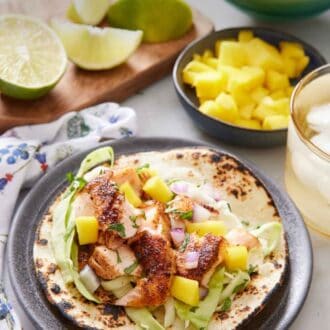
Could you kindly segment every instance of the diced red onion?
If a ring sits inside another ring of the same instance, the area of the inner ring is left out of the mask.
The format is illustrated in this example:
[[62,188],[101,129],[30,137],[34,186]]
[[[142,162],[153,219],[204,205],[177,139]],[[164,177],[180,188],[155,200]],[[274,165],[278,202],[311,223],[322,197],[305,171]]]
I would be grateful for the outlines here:
[[173,242],[176,247],[179,247],[182,243],[184,241],[185,235],[183,228],[175,228],[170,231],[171,237]]
[[199,295],[201,300],[205,298],[206,297],[208,293],[208,289],[204,287],[200,286],[202,287],[199,287]]
[[200,252],[192,251],[191,252],[187,252],[185,259],[185,268],[188,269],[193,269],[198,267],[199,253]]
[[201,222],[206,221],[210,218],[211,214],[207,209],[198,204],[195,204],[193,208],[193,222]]
[[100,281],[99,279],[92,269],[87,265],[80,271],[79,276],[80,278],[87,290],[92,293],[95,292],[100,285]]
[[185,224],[183,220],[179,219],[176,217],[170,217],[171,227],[172,228],[174,229],[177,228],[185,229]]
[[182,181],[178,181],[171,184],[170,189],[176,194],[184,194],[188,192],[188,187],[189,187],[187,183]]

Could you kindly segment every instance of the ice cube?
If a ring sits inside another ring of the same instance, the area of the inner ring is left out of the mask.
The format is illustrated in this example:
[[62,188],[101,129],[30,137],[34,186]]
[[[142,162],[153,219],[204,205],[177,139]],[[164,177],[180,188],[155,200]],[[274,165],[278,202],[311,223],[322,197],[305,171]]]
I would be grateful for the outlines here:
[[330,132],[324,132],[314,136],[311,138],[311,142],[313,143],[323,151],[330,155]]
[[318,132],[325,132],[325,131],[330,133],[330,104],[324,104],[322,105],[314,106],[310,111],[307,116],[307,121],[310,127],[314,130]]

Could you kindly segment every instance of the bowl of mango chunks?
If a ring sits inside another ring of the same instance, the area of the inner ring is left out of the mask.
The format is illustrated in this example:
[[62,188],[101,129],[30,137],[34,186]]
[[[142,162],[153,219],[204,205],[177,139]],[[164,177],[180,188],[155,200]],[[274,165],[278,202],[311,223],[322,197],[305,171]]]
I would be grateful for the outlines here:
[[261,27],[239,27],[212,32],[207,36],[192,43],[185,48],[176,61],[173,71],[173,78],[176,91],[183,106],[192,119],[200,129],[226,143],[251,147],[267,147],[285,144],[288,123],[290,116],[290,99],[295,86],[304,75],[327,62],[323,56],[314,48],[298,38],[283,32]]

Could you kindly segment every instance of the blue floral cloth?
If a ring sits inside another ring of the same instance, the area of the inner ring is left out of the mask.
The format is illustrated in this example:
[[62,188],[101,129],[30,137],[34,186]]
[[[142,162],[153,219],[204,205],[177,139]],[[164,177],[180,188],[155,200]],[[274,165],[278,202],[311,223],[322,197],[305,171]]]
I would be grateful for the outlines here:
[[[1,207],[0,228],[0,278],[2,277],[1,270],[3,270],[3,253],[15,204],[21,188],[31,186],[52,167],[64,159],[77,152],[96,146],[101,139],[116,139],[136,135],[136,115],[133,109],[120,106],[114,103],[104,103],[78,112],[72,112],[64,115],[56,121],[46,124],[23,126],[11,129],[0,136],[0,203]],[[5,296],[1,280],[0,281],[0,329],[20,329],[21,325],[14,311]]]

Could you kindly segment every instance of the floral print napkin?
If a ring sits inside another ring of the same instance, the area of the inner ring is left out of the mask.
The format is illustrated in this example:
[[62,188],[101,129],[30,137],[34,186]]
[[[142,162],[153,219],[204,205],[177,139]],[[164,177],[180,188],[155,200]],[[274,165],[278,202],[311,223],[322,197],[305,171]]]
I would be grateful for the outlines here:
[[136,115],[133,109],[120,106],[114,103],[105,103],[77,112],[67,113],[55,121],[47,124],[24,126],[11,129],[0,136],[0,203],[1,207],[0,228],[0,329],[22,329],[17,316],[6,298],[1,280],[4,263],[4,250],[16,201],[21,188],[30,187],[53,166],[75,153],[96,146],[100,140],[128,137],[136,134]]

